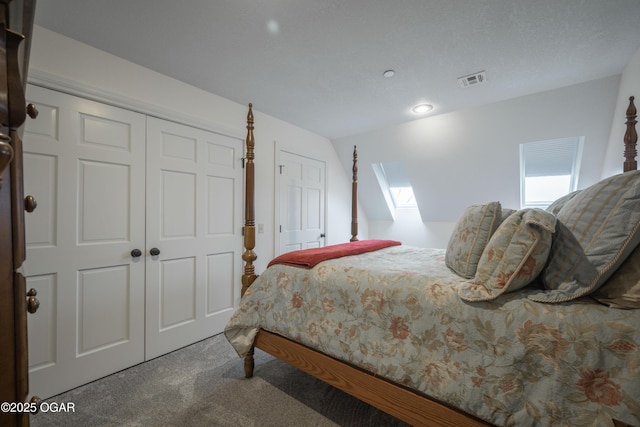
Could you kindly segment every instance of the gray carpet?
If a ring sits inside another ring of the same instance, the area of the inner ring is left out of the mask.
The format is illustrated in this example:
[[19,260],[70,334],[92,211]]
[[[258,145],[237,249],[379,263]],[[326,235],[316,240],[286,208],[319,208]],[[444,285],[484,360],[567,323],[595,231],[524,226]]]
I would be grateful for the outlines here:
[[47,403],[74,403],[75,413],[41,413],[31,417],[31,425],[35,427],[114,426],[353,426],[406,426],[402,422],[256,349],[256,366],[254,378],[244,379],[243,362],[221,334],[211,338],[48,399]]

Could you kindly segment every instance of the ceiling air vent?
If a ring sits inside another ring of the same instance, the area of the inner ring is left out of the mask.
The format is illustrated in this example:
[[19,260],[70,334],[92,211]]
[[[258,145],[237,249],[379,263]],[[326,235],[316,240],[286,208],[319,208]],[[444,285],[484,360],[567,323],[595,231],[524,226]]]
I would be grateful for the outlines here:
[[466,88],[472,86],[484,83],[487,79],[485,70],[480,72],[474,73],[469,75],[457,78],[459,83],[462,88]]

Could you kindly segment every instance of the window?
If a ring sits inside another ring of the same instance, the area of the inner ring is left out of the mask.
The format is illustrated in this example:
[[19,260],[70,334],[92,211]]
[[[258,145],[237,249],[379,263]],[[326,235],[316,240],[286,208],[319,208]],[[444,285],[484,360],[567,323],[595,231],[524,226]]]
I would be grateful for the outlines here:
[[403,162],[398,161],[396,162],[388,162],[373,164],[374,171],[385,196],[390,207],[397,208],[413,208],[417,207],[413,191]]
[[520,144],[521,207],[532,207],[545,208],[558,198],[577,189],[579,170],[583,141],[582,136]]

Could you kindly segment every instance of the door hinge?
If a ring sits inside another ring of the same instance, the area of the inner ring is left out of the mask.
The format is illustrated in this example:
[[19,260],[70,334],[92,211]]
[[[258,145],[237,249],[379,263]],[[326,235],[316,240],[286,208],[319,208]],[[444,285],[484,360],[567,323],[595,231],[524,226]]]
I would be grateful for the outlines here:
[[281,176],[283,174],[283,170],[285,166],[286,165],[279,165],[278,168],[279,166],[279,172]]
[[280,224],[279,228],[279,232],[282,233],[282,227]]

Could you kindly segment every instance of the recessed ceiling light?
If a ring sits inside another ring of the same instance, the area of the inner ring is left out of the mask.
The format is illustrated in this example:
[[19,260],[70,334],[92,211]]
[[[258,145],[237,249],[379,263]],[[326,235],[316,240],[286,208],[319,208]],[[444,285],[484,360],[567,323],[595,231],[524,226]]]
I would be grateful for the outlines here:
[[383,76],[386,78],[390,78],[394,76],[395,75],[395,71],[391,69],[384,71]]
[[418,104],[412,108],[412,112],[416,114],[422,114],[430,111],[433,109],[433,105],[429,104]]

